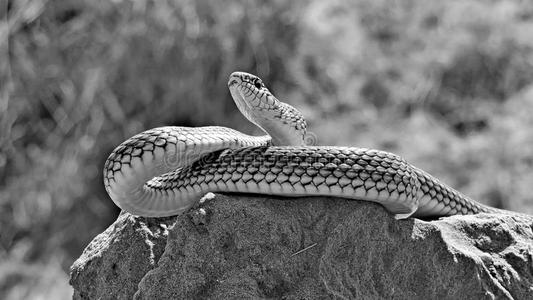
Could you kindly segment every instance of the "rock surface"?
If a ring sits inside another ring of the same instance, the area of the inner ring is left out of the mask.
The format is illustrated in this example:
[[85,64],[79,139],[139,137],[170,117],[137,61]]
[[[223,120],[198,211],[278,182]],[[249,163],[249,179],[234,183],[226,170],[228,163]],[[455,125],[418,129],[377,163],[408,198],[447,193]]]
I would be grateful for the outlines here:
[[269,298],[296,299],[356,299],[379,298],[414,299],[533,299],[533,222],[502,215],[455,216],[433,221],[424,221],[416,219],[396,220],[380,206],[372,203],[330,198],[301,198],[285,200],[252,196],[216,195],[215,200],[200,204],[181,216],[169,218],[144,218],[122,213],[115,223],[92,241],[72,267],[70,284],[75,288],[74,299],[246,299]]

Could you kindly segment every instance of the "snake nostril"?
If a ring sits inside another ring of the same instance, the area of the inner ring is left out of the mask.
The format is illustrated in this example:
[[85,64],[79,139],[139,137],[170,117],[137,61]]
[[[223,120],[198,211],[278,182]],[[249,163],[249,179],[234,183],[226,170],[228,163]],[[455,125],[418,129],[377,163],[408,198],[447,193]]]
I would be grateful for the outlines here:
[[234,85],[235,84],[236,84],[239,82],[235,79],[233,79],[229,81],[228,86],[230,86],[230,87]]

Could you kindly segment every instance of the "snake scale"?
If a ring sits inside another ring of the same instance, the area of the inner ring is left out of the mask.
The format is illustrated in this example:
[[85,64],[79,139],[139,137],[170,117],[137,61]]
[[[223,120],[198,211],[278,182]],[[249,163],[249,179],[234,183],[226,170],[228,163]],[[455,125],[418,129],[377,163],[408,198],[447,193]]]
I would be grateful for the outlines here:
[[306,127],[305,119],[297,109],[275,98],[258,76],[242,72],[235,72],[230,75],[228,86],[236,105],[245,117],[266,132],[266,136],[250,136],[229,128],[216,126],[202,127],[161,127],[145,131],[130,138],[117,147],[106,160],[104,171],[104,185],[113,202],[122,209],[135,215],[157,217],[176,215],[188,209],[208,192],[228,192],[266,194],[290,197],[323,195],[378,202],[398,218],[417,217],[433,217],[482,213],[512,213],[484,205],[469,198],[425,172],[408,163],[401,157],[391,153],[366,148],[325,146],[305,146]]

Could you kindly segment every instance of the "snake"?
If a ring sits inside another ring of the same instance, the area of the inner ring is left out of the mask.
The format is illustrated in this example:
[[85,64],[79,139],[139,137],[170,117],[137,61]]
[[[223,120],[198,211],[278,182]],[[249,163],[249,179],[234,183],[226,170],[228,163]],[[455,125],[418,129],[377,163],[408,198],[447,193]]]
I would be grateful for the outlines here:
[[135,215],[147,217],[166,217],[180,214],[189,209],[209,192],[271,195],[283,199],[306,196],[330,196],[378,203],[398,219],[413,217],[442,217],[457,215],[511,212],[485,205],[473,200],[395,154],[373,149],[344,146],[325,146],[307,145],[307,123],[301,112],[292,106],[277,99],[258,76],[244,72],[234,72],[229,76],[228,89],[239,111],[266,134],[261,136],[252,136],[227,127],[217,126],[193,127],[167,126],[147,130],[128,139],[115,148],[106,160],[103,175],[105,188],[112,201],[121,209]]

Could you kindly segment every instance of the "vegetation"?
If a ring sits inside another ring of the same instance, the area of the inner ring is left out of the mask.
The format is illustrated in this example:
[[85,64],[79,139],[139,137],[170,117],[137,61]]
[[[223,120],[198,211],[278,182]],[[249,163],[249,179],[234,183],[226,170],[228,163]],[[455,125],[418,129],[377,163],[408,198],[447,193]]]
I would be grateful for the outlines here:
[[526,1],[432,1],[418,0],[398,1],[372,0],[350,1],[210,1],[178,0],[172,1],[138,0],[134,1],[24,0],[10,1],[0,9],[2,20],[0,27],[0,283],[0,299],[36,298],[69,298],[68,268],[94,236],[111,224],[119,212],[103,189],[101,169],[107,156],[118,143],[140,131],[162,125],[200,126],[218,125],[236,128],[248,133],[259,132],[238,113],[226,88],[228,75],[237,69],[260,75],[277,97],[301,109],[308,119],[310,129],[318,138],[318,143],[378,148],[399,154],[479,201],[499,207],[533,214],[531,188],[533,172],[533,3]]

